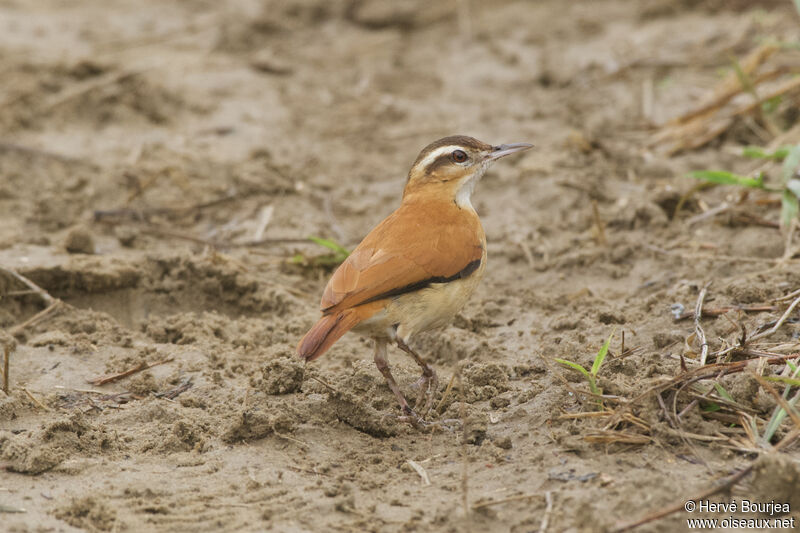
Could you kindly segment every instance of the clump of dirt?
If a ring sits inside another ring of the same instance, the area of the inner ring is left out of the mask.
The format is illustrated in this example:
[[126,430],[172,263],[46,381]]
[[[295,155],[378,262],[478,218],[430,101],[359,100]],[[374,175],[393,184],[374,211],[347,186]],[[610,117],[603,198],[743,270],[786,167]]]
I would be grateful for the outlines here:
[[56,509],[55,515],[69,524],[77,528],[104,531],[111,531],[114,526],[117,519],[117,514],[114,508],[104,498],[94,495],[74,499],[70,504]]
[[45,446],[40,442],[32,441],[29,435],[16,435],[3,431],[0,435],[0,458],[7,463],[7,469],[13,472],[29,474],[39,474],[53,468],[62,462],[66,456],[65,452],[52,446]]
[[762,503],[771,502],[788,503],[792,511],[800,508],[800,493],[797,489],[800,484],[800,465],[796,458],[784,456],[779,454],[765,454],[758,459],[753,471],[753,478],[750,484],[753,491],[751,501]]
[[297,358],[295,355],[287,350],[288,354],[270,360],[263,364],[261,368],[262,376],[260,383],[255,383],[254,386],[259,387],[268,394],[275,395],[294,393],[300,390],[303,382],[305,366]]
[[266,409],[255,408],[238,413],[233,420],[223,431],[221,435],[222,440],[228,443],[260,439],[275,433],[288,434],[293,432],[296,423],[290,412],[270,407]]
[[65,236],[64,246],[67,252],[72,253],[91,254],[95,254],[95,244],[94,239],[91,233],[87,228],[79,226],[70,230],[66,237]]
[[152,372],[146,371],[128,381],[127,385],[127,389],[131,392],[140,396],[144,396],[159,390],[159,384]]
[[509,379],[511,369],[505,365],[493,363],[484,364],[482,363],[471,363],[464,368],[463,373],[466,383],[466,389],[465,393],[468,402],[473,402],[485,400],[491,400],[501,393],[510,390]]

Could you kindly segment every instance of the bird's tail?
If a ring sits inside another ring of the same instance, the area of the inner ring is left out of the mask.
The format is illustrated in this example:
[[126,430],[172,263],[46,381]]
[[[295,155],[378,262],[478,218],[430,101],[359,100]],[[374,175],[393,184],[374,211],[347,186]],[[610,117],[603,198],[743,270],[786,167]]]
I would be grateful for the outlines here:
[[324,316],[306,333],[297,346],[298,355],[307,361],[312,361],[325,353],[341,336],[361,322],[372,316],[384,306],[377,302],[373,302],[369,304],[343,310],[339,312]]

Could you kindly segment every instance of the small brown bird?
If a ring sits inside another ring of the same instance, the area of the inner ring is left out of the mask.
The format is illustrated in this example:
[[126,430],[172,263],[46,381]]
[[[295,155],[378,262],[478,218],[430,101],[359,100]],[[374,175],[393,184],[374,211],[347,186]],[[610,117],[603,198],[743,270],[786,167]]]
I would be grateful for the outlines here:
[[[396,397],[404,414],[401,418],[415,424],[423,422],[432,406],[439,381],[434,369],[409,347],[412,338],[421,332],[447,325],[466,302],[483,276],[486,263],[486,243],[484,231],[470,200],[475,185],[491,164],[499,158],[531,148],[531,144],[522,143],[491,146],[468,136],[451,136],[436,141],[424,148],[411,167],[400,207],[370,232],[333,274],[323,294],[320,307],[323,315],[298,344],[298,354],[308,362],[320,357],[345,333],[351,329],[373,338],[375,343],[374,362]],[[417,400],[413,411],[392,376],[386,357],[388,342],[396,342],[398,347],[410,355],[422,369]]]

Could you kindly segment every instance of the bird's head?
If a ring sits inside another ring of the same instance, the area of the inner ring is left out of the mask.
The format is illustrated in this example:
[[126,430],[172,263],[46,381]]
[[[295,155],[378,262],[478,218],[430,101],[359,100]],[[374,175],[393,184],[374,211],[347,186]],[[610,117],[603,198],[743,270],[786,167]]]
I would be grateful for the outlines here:
[[403,199],[439,197],[454,201],[460,207],[471,207],[470,197],[475,184],[494,161],[507,155],[531,148],[531,144],[521,143],[493,146],[467,136],[450,136],[438,140],[430,144],[422,150],[410,170],[404,193]]

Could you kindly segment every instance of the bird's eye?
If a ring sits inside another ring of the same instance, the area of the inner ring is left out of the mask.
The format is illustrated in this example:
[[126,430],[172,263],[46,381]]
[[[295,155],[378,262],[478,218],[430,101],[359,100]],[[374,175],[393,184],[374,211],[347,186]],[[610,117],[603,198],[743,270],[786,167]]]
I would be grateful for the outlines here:
[[453,160],[457,163],[462,163],[466,161],[468,157],[466,153],[464,151],[460,150],[454,150],[451,155]]

